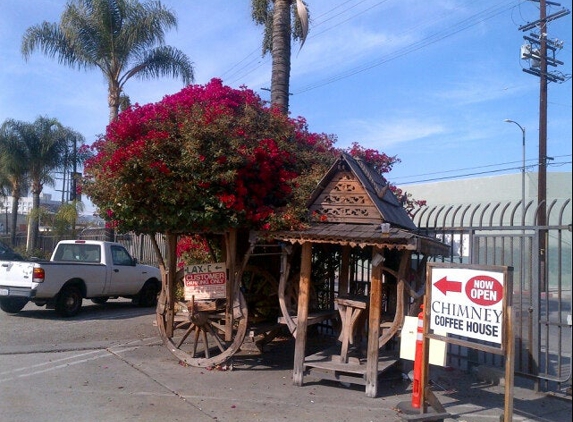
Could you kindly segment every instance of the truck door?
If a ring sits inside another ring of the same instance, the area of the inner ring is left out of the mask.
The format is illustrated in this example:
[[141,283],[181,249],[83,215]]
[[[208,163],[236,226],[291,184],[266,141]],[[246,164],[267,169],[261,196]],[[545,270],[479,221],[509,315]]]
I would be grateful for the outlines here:
[[138,293],[143,284],[141,280],[142,277],[140,269],[136,266],[135,261],[124,247],[119,245],[111,245],[110,249],[112,261],[111,266],[111,274],[108,294],[111,296],[117,295],[122,296],[134,294]]

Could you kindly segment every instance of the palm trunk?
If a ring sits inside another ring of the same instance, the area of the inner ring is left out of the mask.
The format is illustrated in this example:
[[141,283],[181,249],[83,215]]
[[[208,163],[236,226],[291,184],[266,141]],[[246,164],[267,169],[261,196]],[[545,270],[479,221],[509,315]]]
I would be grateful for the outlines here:
[[112,122],[118,118],[119,110],[121,89],[117,81],[110,80],[108,88],[108,95],[109,117],[109,121]]
[[32,209],[29,216],[28,228],[27,237],[27,245],[26,249],[30,252],[36,250],[39,228],[40,204],[40,193],[36,191],[33,191],[33,200]]
[[[121,89],[118,82],[114,80],[110,79],[108,87],[108,95],[109,117],[110,123],[118,119],[119,109]],[[115,241],[115,230],[110,227],[105,227],[105,241]]]
[[275,0],[273,20],[272,49],[272,69],[271,92],[271,104],[278,107],[283,114],[288,114],[289,104],[290,55],[291,47],[291,0]]
[[16,240],[17,224],[19,204],[20,196],[15,194],[15,190],[12,194],[13,197],[11,213],[10,231],[11,235],[10,240],[12,247],[16,247]]

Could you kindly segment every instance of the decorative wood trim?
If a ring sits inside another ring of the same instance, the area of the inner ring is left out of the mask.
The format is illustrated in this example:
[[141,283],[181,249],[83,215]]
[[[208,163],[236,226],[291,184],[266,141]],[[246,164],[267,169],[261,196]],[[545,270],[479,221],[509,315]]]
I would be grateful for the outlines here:
[[309,207],[310,212],[318,221],[327,222],[339,222],[369,224],[377,224],[383,221],[381,214],[358,179],[351,172],[345,171],[341,171],[335,175]]

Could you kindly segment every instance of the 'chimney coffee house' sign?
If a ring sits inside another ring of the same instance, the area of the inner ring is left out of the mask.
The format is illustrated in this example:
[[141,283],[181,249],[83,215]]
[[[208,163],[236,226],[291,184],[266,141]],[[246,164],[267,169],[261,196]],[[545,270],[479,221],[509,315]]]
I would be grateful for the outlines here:
[[503,273],[478,270],[447,268],[434,268],[432,272],[432,291],[430,328],[437,331],[443,331],[465,337],[501,344],[502,338],[504,296]]

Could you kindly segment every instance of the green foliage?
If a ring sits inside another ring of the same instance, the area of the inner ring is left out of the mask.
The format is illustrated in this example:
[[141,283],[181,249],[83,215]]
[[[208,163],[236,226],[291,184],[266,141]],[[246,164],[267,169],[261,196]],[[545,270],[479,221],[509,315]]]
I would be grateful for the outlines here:
[[67,236],[75,239],[75,224],[81,211],[83,211],[84,207],[82,203],[78,201],[72,201],[74,202],[62,204],[55,215],[54,214],[51,222],[52,228],[59,240]]
[[166,31],[177,26],[177,20],[174,14],[158,1],[150,0],[143,1],[135,0],[69,0],[66,4],[59,23],[43,22],[28,28],[23,37],[21,50],[26,60],[35,51],[39,50],[47,56],[55,58],[62,64],[73,68],[84,69],[98,68],[102,71],[108,85],[109,94],[110,120],[116,119],[122,101],[121,97],[124,85],[130,78],[152,79],[161,76],[180,77],[184,84],[192,83],[194,76],[192,63],[184,53],[172,47],[165,45],[165,35]]
[[[262,47],[263,56],[272,51],[273,17],[275,10],[275,0],[251,0],[251,17],[255,23],[264,27]],[[292,1],[290,13],[292,13],[291,21],[294,22],[289,29],[294,40],[304,39],[303,33],[304,33],[299,16],[297,12],[296,1]]]
[[35,248],[28,251],[25,246],[17,247],[13,249],[26,260],[38,259],[41,260],[49,260],[51,256],[52,251],[47,251],[39,248]]

